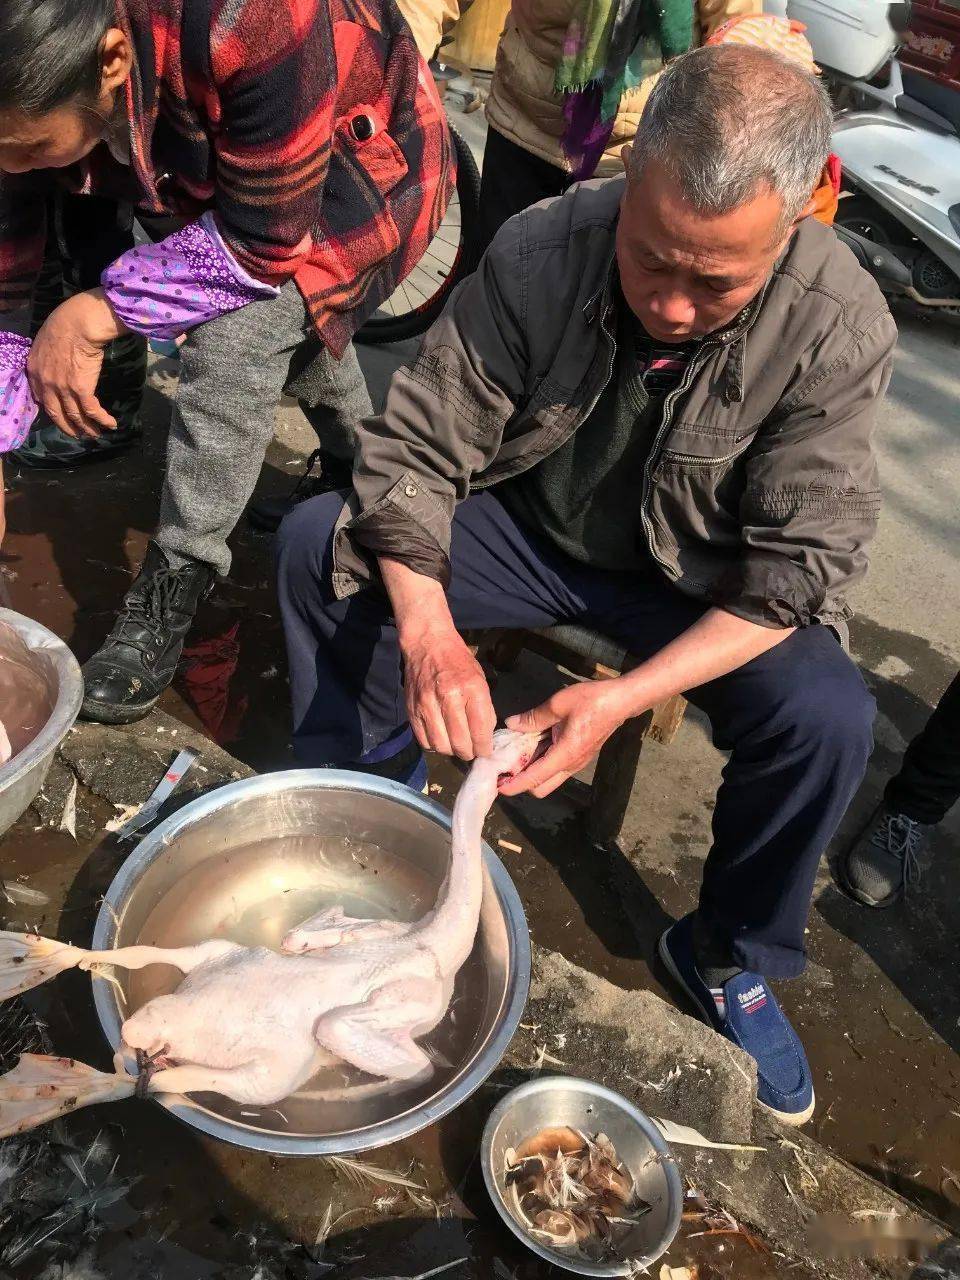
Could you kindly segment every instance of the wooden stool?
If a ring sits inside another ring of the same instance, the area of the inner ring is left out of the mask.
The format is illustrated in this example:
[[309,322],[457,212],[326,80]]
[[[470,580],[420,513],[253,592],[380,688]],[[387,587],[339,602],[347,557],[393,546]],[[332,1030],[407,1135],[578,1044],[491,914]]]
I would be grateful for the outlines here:
[[[643,742],[648,736],[665,746],[673,742],[683,720],[687,703],[682,695],[677,695],[623,724],[608,740],[598,756],[589,801],[587,828],[591,839],[600,845],[619,840],[636,778]],[[637,663],[626,651],[604,636],[577,625],[562,625],[538,630],[488,631],[472,636],[478,658],[499,671],[510,671],[523,649],[539,654],[580,676],[592,679],[611,679],[631,669]]]

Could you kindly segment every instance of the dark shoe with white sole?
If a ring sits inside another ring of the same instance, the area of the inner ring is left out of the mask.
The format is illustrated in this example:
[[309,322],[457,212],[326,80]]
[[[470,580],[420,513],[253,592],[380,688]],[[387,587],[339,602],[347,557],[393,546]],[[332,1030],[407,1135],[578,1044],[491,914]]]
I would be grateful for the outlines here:
[[661,936],[658,948],[660,957],[671,976],[703,1019],[721,1035],[753,1058],[757,1066],[757,1098],[781,1123],[792,1126],[802,1125],[810,1119],[815,1109],[815,1099],[810,1068],[802,1045],[761,974],[742,971],[728,981],[715,993],[704,980],[697,966],[693,938],[693,914],[680,920]]
[[151,542],[139,575],[127,594],[113,629],[99,650],[83,666],[85,694],[80,715],[85,719],[108,724],[131,724],[147,715],[172,680],[199,604],[212,592],[215,573],[209,565],[194,560],[174,570],[161,549]]
[[841,885],[850,896],[863,905],[875,908],[885,908],[893,905],[903,896],[906,888],[919,882],[922,870],[921,856],[931,829],[901,813],[894,813],[881,804],[855,842],[842,852],[837,862],[837,874]]

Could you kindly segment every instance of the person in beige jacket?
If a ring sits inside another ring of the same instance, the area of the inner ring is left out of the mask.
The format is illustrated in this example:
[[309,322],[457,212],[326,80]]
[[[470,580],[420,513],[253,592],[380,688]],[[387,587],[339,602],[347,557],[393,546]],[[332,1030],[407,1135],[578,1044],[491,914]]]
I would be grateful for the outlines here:
[[410,27],[419,51],[426,61],[430,62],[437,53],[443,38],[452,28],[470,5],[471,0],[463,0],[463,4],[455,0],[398,0],[398,6]]
[[[556,71],[572,17],[583,0],[513,0],[497,50],[496,65],[486,110],[489,127],[484,159],[480,209],[480,236],[484,247],[508,218],[541,199],[562,194],[572,182],[572,166],[561,145],[565,126],[563,97],[554,90]],[[607,147],[596,169],[595,177],[611,176],[624,171],[620,153],[624,144],[631,142],[657,75],[650,75],[622,97]],[[762,0],[694,0],[701,45],[730,18],[762,13]]]

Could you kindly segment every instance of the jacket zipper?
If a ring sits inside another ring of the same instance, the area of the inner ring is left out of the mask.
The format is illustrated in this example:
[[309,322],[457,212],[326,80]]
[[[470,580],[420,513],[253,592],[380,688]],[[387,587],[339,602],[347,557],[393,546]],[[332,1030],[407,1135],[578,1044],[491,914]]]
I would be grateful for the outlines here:
[[582,421],[585,422],[593,412],[612,378],[616,357],[616,341],[613,335],[607,327],[607,320],[609,312],[609,307],[605,312],[601,314],[600,322],[601,328],[608,341],[607,364],[605,375],[599,389]]
[[689,389],[697,369],[723,344],[716,342],[704,346],[688,364],[680,383],[665,397],[660,428],[654,440],[644,468],[641,501],[641,521],[650,554],[671,578],[675,575],[670,567],[656,551],[653,538],[653,527],[649,512],[652,497],[654,464],[659,460],[661,448],[670,428],[672,412],[677,401]]
[[[606,315],[602,315],[600,322],[601,328],[608,341],[607,366],[605,375],[595,397],[590,401],[580,420],[580,426],[584,423],[595,408],[611,380],[616,356],[615,339],[607,327]],[[480,491],[500,482],[500,478],[492,480],[486,480],[474,483],[470,486],[472,491]],[[530,466],[522,468],[514,474],[520,474]]]
[[714,466],[724,464],[734,460],[742,454],[749,446],[749,440],[742,447],[727,455],[720,457],[706,457],[699,455],[682,454],[671,450],[665,450],[661,456],[670,460],[693,465]]

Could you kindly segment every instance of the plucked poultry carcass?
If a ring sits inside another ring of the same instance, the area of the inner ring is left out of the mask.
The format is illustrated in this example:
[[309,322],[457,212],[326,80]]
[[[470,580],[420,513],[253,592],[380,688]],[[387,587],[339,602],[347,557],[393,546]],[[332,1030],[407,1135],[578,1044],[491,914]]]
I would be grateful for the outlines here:
[[[180,949],[134,946],[103,952],[87,951],[33,935],[0,933],[0,998],[8,998],[71,968],[91,969],[102,964],[136,970],[151,964],[175,965],[186,976],[175,992],[152,999],[125,1021],[114,1074],[103,1073],[69,1059],[24,1055],[17,1067],[0,1078],[0,1137],[20,1132],[85,1105],[127,1097],[136,1092],[175,1093],[213,1092],[248,1105],[272,1105],[294,1094],[324,1066],[339,1061],[390,1082],[428,1079],[433,1067],[417,1041],[438,1025],[447,1011],[456,974],[471,953],[479,921],[482,893],[482,826],[502,778],[522,771],[538,752],[540,735],[498,731],[492,756],[475,761],[454,806],[450,868],[434,909],[418,923],[351,919],[337,906],[304,922],[283,939],[280,952],[241,946],[220,938]],[[128,1074],[123,1065],[130,1053],[136,1053],[141,1074]]]

